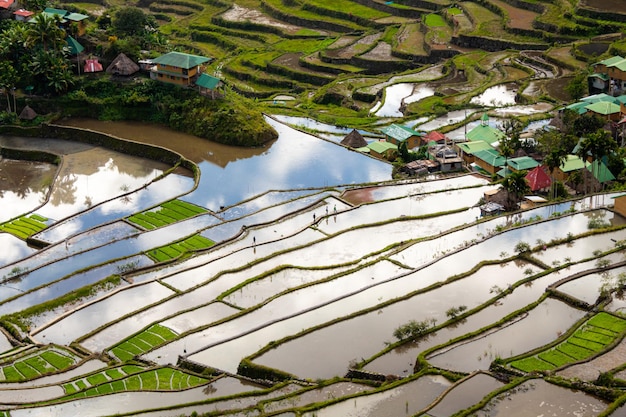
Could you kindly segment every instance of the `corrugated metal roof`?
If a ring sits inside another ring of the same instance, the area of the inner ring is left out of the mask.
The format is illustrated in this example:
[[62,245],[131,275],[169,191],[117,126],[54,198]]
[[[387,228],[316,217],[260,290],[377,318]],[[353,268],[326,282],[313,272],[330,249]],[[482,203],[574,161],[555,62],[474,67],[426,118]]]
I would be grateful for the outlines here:
[[471,155],[479,151],[493,148],[489,144],[483,141],[471,141],[467,142],[458,143],[457,146],[464,152]]
[[397,146],[396,145],[389,142],[383,141],[375,141],[371,143],[367,145],[367,147],[376,152],[381,154],[391,149],[392,150],[397,150]]
[[527,170],[532,169],[538,166],[540,164],[532,158],[527,156],[522,156],[524,157],[514,158],[507,160],[507,164],[512,168],[516,170]]
[[213,89],[217,87],[221,80],[217,78],[204,73],[200,75],[195,83],[197,86],[209,89]]
[[615,114],[620,112],[620,106],[612,102],[602,101],[603,102],[598,102],[590,104],[585,107],[587,110],[603,115]]
[[484,150],[478,151],[474,153],[475,157],[484,161],[492,166],[497,167],[505,165],[505,158],[501,155],[494,149],[486,149]]
[[574,155],[567,155],[567,159],[566,160],[560,167],[561,171],[565,172],[569,172],[578,170],[583,168],[584,164],[582,160],[578,156]]
[[491,144],[498,141],[506,135],[503,132],[496,128],[492,127],[488,125],[478,125],[468,132],[466,136],[468,140],[473,141],[483,141]]
[[178,52],[171,52],[157,58],[152,61],[157,64],[172,66],[179,68],[189,69],[210,61],[210,58],[194,55]]
[[422,136],[422,134],[410,128],[403,126],[395,124],[390,124],[392,125],[386,127],[381,130],[384,134],[399,141],[404,141],[413,136]]
[[595,65],[601,64],[602,65],[608,66],[615,63],[620,61],[624,59],[623,57],[619,56],[615,56],[608,58],[597,63]]

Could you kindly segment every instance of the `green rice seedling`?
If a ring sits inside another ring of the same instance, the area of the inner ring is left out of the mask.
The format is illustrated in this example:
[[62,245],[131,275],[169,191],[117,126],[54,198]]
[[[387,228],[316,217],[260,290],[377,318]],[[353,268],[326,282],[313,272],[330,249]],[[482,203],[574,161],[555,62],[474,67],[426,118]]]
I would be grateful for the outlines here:
[[97,390],[98,394],[102,395],[114,392],[113,388],[111,383],[106,383],[108,384],[104,384],[97,387]]
[[607,345],[611,343],[615,340],[615,333],[611,336],[605,334],[590,330],[582,331],[580,330],[576,332],[573,335],[579,338],[588,340],[593,341],[599,343],[603,345]]
[[101,384],[108,381],[108,378],[102,373],[98,373],[88,376],[86,379],[92,386]]
[[77,363],[79,359],[76,357],[68,356],[61,353],[53,350],[49,350],[41,353],[41,357],[49,363],[55,368],[59,370],[65,369]]
[[67,384],[63,384],[62,387],[64,390],[65,394],[71,394],[76,392],[77,390],[76,386],[72,383],[65,383]]
[[26,380],[33,379],[38,377],[42,374],[29,365],[24,361],[19,361],[14,364],[15,367],[18,371]]
[[111,379],[117,379],[121,378],[126,375],[117,368],[110,368],[105,371],[105,374]]
[[167,327],[159,324],[158,324],[151,326],[147,331],[157,334],[163,338],[165,340],[170,340],[174,339],[177,335],[174,331]]
[[120,369],[127,375],[129,375],[144,371],[144,368],[141,367],[136,365],[125,365]]
[[573,357],[576,360],[582,360],[587,358],[593,354],[593,351],[583,347],[579,346],[566,342],[558,345],[557,349],[568,355]]
[[553,365],[556,367],[560,367],[565,365],[574,361],[574,358],[571,357],[562,352],[555,349],[548,350],[550,351],[543,352],[538,355],[539,359],[540,359]]
[[543,371],[551,370],[555,368],[555,366],[538,358],[533,356],[533,357],[524,358],[513,362],[509,365],[524,372]]
[[13,382],[20,381],[24,379],[24,376],[18,372],[18,370],[12,365],[8,366],[6,366],[2,369],[4,376],[6,382]]
[[113,392],[118,392],[125,391],[126,389],[125,381],[121,380],[117,381],[114,381],[110,383]]
[[600,343],[585,339],[574,336],[568,338],[567,342],[577,346],[579,346],[589,350],[593,352],[598,352],[604,349],[605,345]]
[[142,390],[156,390],[157,388],[157,379],[158,381],[156,369],[155,371],[150,371],[142,373],[138,375],[141,380]]

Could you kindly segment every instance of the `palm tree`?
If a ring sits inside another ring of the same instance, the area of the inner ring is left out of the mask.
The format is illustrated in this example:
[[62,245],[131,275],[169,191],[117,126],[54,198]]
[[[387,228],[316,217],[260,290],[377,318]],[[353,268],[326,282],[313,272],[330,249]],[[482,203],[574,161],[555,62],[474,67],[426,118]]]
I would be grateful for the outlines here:
[[507,210],[513,210],[517,208],[522,196],[528,193],[531,190],[525,178],[527,171],[514,171],[503,179],[501,183],[503,187],[507,192]]
[[44,50],[52,49],[58,51],[65,45],[65,31],[60,26],[60,17],[57,15],[52,15],[40,14],[35,19],[27,31],[27,46],[32,47],[40,47]]
[[[9,92],[12,91],[19,78],[17,72],[10,63],[6,61],[0,61],[0,86],[4,91],[6,95],[7,102],[7,106],[9,113],[11,110],[11,105],[9,97]],[[16,113],[16,108],[12,110]]]
[[556,198],[556,186],[555,182],[554,173],[555,169],[563,166],[567,159],[567,153],[564,148],[560,147],[556,147],[551,150],[544,158],[543,162],[548,168],[550,173],[551,181],[551,194],[552,198]]

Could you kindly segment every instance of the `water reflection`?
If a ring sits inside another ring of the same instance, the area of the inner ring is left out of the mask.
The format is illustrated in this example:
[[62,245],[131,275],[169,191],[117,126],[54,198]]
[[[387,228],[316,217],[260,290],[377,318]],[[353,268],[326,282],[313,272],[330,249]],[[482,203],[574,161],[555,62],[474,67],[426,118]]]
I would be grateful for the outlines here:
[[2,202],[2,209],[0,212],[0,223],[6,221],[33,210],[44,203],[46,199],[56,171],[56,166],[51,164],[31,161],[19,161],[7,159],[0,157],[0,198]]
[[515,98],[517,90],[515,86],[501,84],[488,88],[481,94],[472,98],[469,103],[473,104],[494,107],[512,105],[516,103]]

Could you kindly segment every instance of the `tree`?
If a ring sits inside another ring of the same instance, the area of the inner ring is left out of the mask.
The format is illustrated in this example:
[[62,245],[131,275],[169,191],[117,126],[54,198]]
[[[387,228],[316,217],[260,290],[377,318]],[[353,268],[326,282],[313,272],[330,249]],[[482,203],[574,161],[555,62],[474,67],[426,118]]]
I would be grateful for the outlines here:
[[506,203],[507,205],[506,210],[512,210],[517,209],[518,204],[521,200],[521,197],[529,192],[530,188],[525,178],[526,174],[526,171],[514,171],[503,179],[501,183],[503,187],[507,192],[507,199]]
[[558,146],[551,149],[545,156],[543,162],[548,167],[551,179],[551,194],[552,198],[556,198],[556,194],[557,190],[556,183],[554,176],[554,171],[558,168],[562,166],[567,160],[567,153],[563,147]]
[[[11,104],[9,96],[9,92],[13,90],[19,78],[17,72],[9,62],[5,61],[0,61],[0,86],[4,91],[6,95],[7,101],[7,108],[10,113],[11,111]],[[16,113],[16,108],[12,110]]]
[[60,19],[59,15],[54,15],[50,16],[45,14],[39,14],[34,20],[29,27],[26,34],[27,35],[26,44],[28,47],[35,48],[39,47],[45,50],[50,50],[60,51],[65,44],[65,32],[60,26]]
[[144,32],[147,25],[151,26],[152,23],[145,13],[141,9],[134,7],[124,7],[117,11],[114,16],[113,22],[113,26],[119,34],[132,36],[140,34]]
[[566,92],[575,100],[577,100],[584,96],[587,90],[587,73],[581,72],[574,77],[565,87]]

